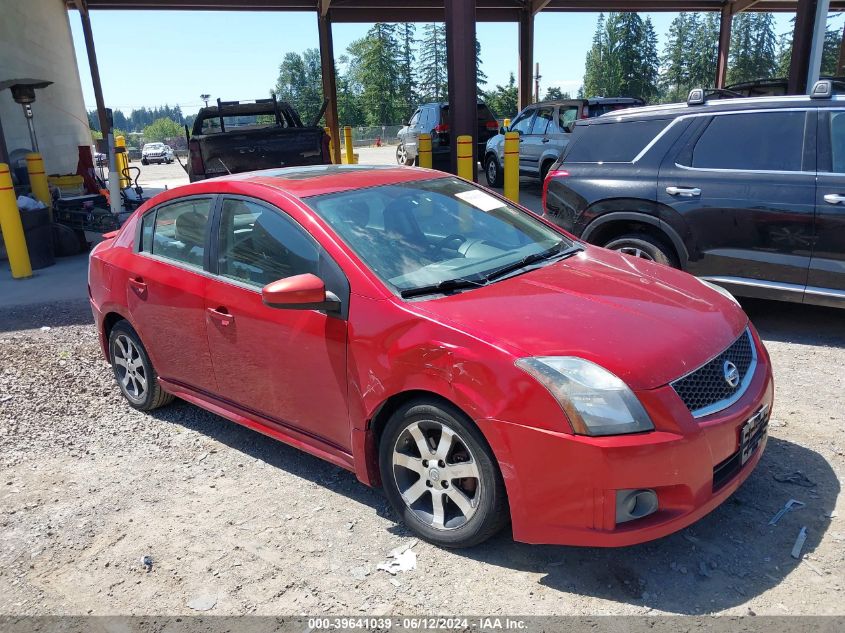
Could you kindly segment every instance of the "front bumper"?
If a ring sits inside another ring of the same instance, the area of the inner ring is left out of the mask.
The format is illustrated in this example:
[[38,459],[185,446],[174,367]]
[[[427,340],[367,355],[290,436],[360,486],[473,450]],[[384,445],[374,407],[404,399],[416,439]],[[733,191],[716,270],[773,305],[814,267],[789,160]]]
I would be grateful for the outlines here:
[[[755,376],[742,398],[730,408],[695,421],[670,386],[637,394],[654,421],[656,430],[648,433],[608,437],[589,437],[548,431],[500,420],[484,419],[478,422],[498,459],[508,491],[514,538],[521,542],[611,547],[636,544],[665,536],[691,524],[721,505],[749,476],[760,459],[766,443],[766,435],[743,465],[738,457],[742,425],[766,405],[770,415],[773,396],[773,383],[769,359],[758,339],[759,360]],[[658,497],[658,511],[643,518],[616,524],[616,490],[653,489]]]

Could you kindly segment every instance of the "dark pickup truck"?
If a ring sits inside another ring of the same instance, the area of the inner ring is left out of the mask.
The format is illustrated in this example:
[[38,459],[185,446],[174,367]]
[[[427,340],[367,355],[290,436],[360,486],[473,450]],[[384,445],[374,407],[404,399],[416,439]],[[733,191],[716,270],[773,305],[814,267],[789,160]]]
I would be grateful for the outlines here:
[[188,134],[188,163],[186,168],[191,182],[223,175],[279,167],[330,164],[329,140],[323,128],[316,125],[305,126],[294,109],[288,104],[272,98],[246,102],[223,102],[218,100],[217,105],[201,108],[194,122],[192,134]]

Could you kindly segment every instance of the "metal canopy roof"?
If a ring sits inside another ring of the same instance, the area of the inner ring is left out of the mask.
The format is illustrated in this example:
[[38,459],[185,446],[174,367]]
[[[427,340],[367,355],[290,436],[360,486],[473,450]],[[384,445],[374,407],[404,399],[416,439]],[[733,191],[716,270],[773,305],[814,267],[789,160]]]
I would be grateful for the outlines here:
[[[290,11],[331,12],[333,22],[356,22],[443,21],[445,12],[445,0],[322,0],[86,0],[89,9],[220,10]],[[552,12],[646,11],[653,12],[708,11],[720,11],[725,4],[733,4],[733,14],[744,10],[755,11],[796,12],[797,0],[665,0],[476,0],[476,20],[481,21],[517,21],[524,10],[528,8],[535,13],[542,11]],[[845,10],[845,0],[831,0],[830,10]],[[68,8],[75,8],[79,0],[67,0]]]

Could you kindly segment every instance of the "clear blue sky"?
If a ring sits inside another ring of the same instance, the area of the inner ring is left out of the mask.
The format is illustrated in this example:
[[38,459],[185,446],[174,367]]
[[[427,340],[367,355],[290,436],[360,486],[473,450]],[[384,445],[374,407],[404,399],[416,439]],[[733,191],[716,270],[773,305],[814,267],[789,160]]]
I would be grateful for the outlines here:
[[[299,52],[318,45],[316,18],[314,13],[248,12],[104,11],[93,10],[91,16],[102,81],[107,106],[127,112],[136,107],[179,104],[186,114],[195,112],[201,103],[199,94],[206,92],[226,100],[263,98],[274,85],[280,61],[288,51]],[[541,92],[553,85],[574,93],[582,83],[585,55],[590,46],[598,13],[541,13],[535,20],[535,61],[540,62]],[[482,70],[488,75],[488,87],[506,82],[510,72],[517,72],[517,25],[505,23],[478,23],[478,35],[481,45]],[[95,103],[79,17],[76,11],[69,11],[86,106],[93,110]],[[371,25],[364,24],[334,24],[335,57],[340,56],[352,41],[363,36]],[[662,51],[669,25],[675,13],[649,14],[654,22]],[[791,31],[790,14],[778,14],[776,33]]]

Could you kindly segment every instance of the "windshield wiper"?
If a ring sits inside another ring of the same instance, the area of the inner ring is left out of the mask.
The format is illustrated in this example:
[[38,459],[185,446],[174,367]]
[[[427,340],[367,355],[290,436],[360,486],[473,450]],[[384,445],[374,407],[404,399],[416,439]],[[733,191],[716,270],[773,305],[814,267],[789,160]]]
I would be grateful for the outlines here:
[[485,285],[486,280],[475,280],[468,278],[458,278],[454,279],[449,279],[433,284],[407,289],[400,291],[401,298],[409,298],[419,296],[434,294],[440,294],[463,289],[479,287]]
[[576,245],[563,249],[565,242],[559,242],[549,249],[528,255],[517,261],[494,270],[484,276],[484,280],[489,283],[528,266],[535,263],[545,260],[561,258],[572,255],[580,251],[580,247]]

